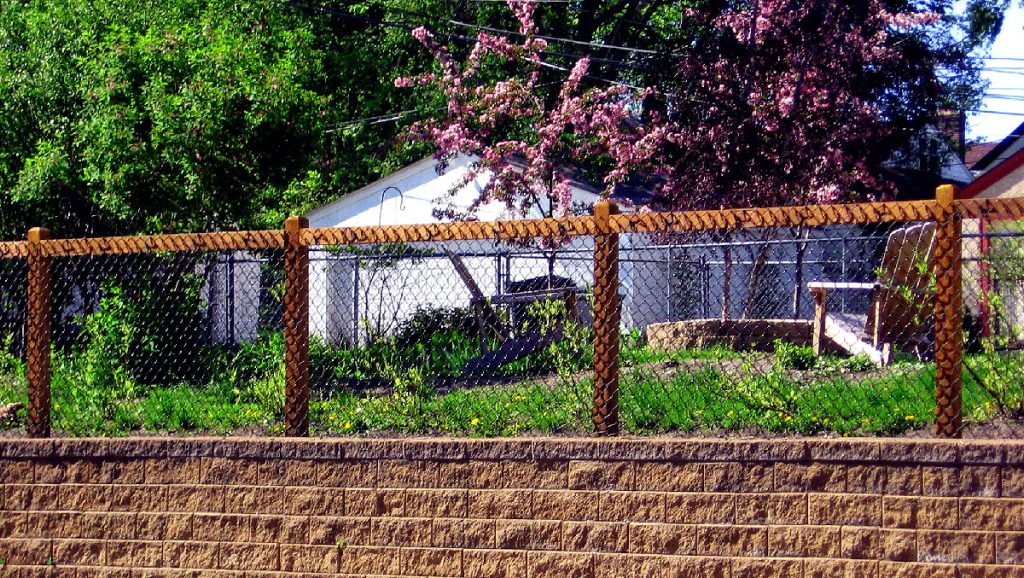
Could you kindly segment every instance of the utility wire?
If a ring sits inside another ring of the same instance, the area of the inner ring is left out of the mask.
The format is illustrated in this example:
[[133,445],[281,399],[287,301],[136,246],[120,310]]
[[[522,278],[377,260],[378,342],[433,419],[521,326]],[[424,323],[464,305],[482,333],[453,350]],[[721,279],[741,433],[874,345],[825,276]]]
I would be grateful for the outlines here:
[[[549,41],[560,43],[565,43],[602,49],[611,49],[644,54],[659,55],[664,53],[655,50],[596,43],[541,35],[537,35],[534,37]],[[524,35],[518,32],[506,30],[485,26],[475,25],[454,20],[447,20],[447,22],[455,25],[488,32],[507,35],[513,35],[523,37]]]
[[[313,12],[347,18],[387,27],[396,27],[411,30],[417,27],[417,25],[396,21],[388,21],[376,18],[353,14],[349,12],[331,8],[303,5],[296,2],[289,2],[290,5],[296,8]],[[585,78],[610,84],[622,86],[636,90],[642,90],[642,88],[623,82],[592,75],[586,73]],[[461,35],[439,32],[434,32],[435,35],[446,39],[467,42],[477,42],[476,38]],[[623,67],[641,71],[654,72],[649,69],[644,69],[627,63],[605,59],[599,59],[609,63],[616,63]],[[582,58],[583,56],[545,50],[540,53],[546,55],[561,56],[568,58]],[[562,71],[567,71],[570,69],[541,61],[531,61],[539,65]],[[590,60],[596,60],[593,56]]]

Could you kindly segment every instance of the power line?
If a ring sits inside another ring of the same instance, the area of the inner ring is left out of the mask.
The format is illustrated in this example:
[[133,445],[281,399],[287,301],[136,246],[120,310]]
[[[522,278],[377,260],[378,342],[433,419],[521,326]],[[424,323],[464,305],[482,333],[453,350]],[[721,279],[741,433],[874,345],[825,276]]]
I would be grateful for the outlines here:
[[[396,27],[411,30],[418,26],[400,21],[390,21],[353,14],[349,12],[331,8],[301,5],[296,2],[289,2],[290,5],[299,9],[361,21],[386,27]],[[588,74],[583,77],[593,80],[638,90],[643,88],[619,81]],[[476,38],[461,35],[439,32],[434,32],[435,35],[452,40],[468,42],[477,42]],[[642,72],[651,70],[641,68],[627,63],[605,59],[597,59],[591,56],[591,60],[600,60],[610,63],[616,63],[620,66],[637,70]],[[541,54],[559,56],[570,58],[581,58],[587,55],[578,55],[549,51],[542,51]],[[567,71],[570,69],[541,61],[530,61],[542,66],[562,71]],[[400,12],[415,13],[408,11],[395,9]],[[454,24],[458,22],[448,20]]]
[[[659,55],[664,53],[654,50],[632,47],[619,46],[544,35],[535,35],[535,37],[551,42],[572,44],[600,49],[612,49],[634,53],[643,53],[655,55]],[[442,17],[439,19],[448,24],[470,29],[520,37],[525,37],[522,33],[514,31],[478,25]],[[375,6],[381,9],[431,20],[439,20],[437,15],[422,12],[375,4]]]
[[[663,53],[655,50],[620,46],[547,36],[541,35],[535,35],[536,38],[559,43],[567,43],[577,45],[603,49],[611,49],[636,53],[656,55]],[[521,36],[525,36],[518,32],[506,30],[485,26],[475,25],[454,20],[446,20],[451,24],[468,28],[499,34]]]
[[972,109],[964,111],[967,112],[982,114],[987,114],[1000,115],[1013,116],[1024,117],[1024,112],[997,111],[988,110]]
[[396,121],[412,114],[421,112],[414,109],[410,109],[381,115],[348,120],[331,125],[325,132],[329,133],[338,132],[350,127],[365,123],[371,125]]

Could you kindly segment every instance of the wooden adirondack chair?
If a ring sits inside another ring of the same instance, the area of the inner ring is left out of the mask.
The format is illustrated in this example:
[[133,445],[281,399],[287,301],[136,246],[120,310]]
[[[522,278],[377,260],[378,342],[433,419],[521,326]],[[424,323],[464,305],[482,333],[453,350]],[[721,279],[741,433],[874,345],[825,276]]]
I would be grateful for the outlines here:
[[[559,300],[565,302],[568,320],[578,323],[577,296],[578,288],[572,287],[514,293],[489,297],[485,296],[460,256],[445,248],[445,252],[471,295],[471,302],[477,322],[483,354],[468,361],[461,372],[465,375],[482,374],[524,357],[564,338],[562,327],[558,326],[544,333],[539,332],[517,333],[514,319],[503,322],[495,307],[502,306],[523,305],[546,300]],[[489,347],[491,341],[497,341],[498,345],[492,352]]]
[[[920,356],[928,346],[929,321],[934,292],[931,281],[935,227],[933,222],[909,226],[892,232],[887,240],[878,278],[872,283],[838,282],[810,282],[808,287],[816,302],[813,329],[813,348],[817,356],[829,344],[852,355],[864,355],[881,367],[891,362],[894,346],[917,351]],[[862,328],[854,316],[842,316],[829,313],[827,306],[827,294],[841,291],[871,291],[871,303]]]

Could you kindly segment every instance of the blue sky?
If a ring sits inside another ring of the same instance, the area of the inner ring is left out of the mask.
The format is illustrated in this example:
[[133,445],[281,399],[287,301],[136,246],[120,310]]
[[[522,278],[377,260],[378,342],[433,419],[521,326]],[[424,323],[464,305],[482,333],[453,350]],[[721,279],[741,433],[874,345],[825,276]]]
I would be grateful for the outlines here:
[[1001,32],[993,46],[982,77],[991,82],[981,110],[1018,114],[1022,116],[988,113],[968,113],[968,138],[989,141],[999,141],[1024,121],[1024,9],[1019,2],[1015,0],[1012,7],[1006,14],[1006,18]]

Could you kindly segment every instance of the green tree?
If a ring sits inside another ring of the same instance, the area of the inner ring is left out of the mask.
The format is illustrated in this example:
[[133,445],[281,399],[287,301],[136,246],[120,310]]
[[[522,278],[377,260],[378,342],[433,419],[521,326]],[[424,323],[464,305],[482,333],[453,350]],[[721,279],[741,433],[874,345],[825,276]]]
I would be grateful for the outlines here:
[[[307,210],[408,159],[410,153],[389,146],[398,127],[353,131],[344,121],[394,110],[391,81],[408,54],[423,59],[405,34],[350,26],[306,13],[272,0],[175,0],[170,2],[70,0],[66,2],[3,2],[0,6],[0,191],[4,198],[0,216],[0,235],[19,238],[27,225],[46,224],[63,236],[99,233],[277,226],[287,213]],[[398,66],[378,82],[373,65]],[[382,46],[410,47],[374,52]]]

